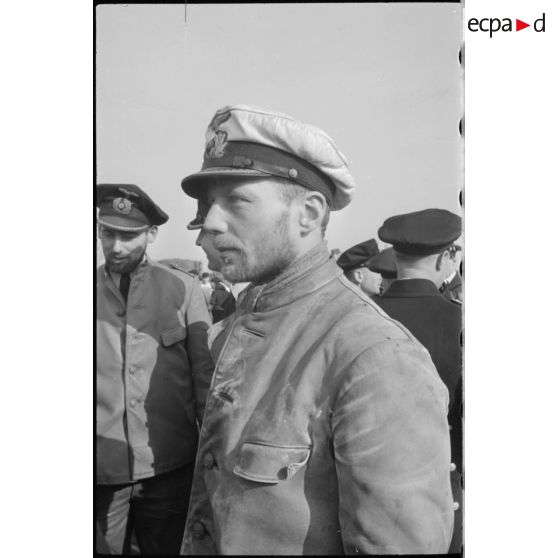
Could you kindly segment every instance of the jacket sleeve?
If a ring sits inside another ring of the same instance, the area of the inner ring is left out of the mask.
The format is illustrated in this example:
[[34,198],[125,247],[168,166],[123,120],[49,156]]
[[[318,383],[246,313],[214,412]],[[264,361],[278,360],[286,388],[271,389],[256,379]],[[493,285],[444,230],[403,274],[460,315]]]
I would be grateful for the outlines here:
[[450,481],[450,448],[447,415],[448,393],[437,374],[428,353],[414,341],[392,339],[377,344],[363,352],[342,372],[340,388],[332,412],[333,441],[339,488],[339,519],[345,554],[422,554],[447,552],[453,529],[453,511]]
[[208,312],[203,293],[198,281],[194,280],[192,284],[190,296],[186,307],[187,351],[192,372],[196,413],[200,425],[203,418],[209,388],[214,368],[214,364],[210,354],[207,339],[207,332],[211,324],[211,320]]

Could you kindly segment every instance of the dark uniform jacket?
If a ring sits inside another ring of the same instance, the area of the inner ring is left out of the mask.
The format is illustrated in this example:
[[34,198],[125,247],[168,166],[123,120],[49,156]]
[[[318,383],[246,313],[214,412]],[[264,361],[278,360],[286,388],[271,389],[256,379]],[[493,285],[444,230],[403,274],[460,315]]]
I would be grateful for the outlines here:
[[148,258],[132,272],[127,304],[105,268],[101,266],[97,273],[97,449],[97,483],[102,484],[120,484],[151,477],[191,463],[195,457],[198,438],[196,419],[202,421],[207,393],[213,370],[213,363],[207,345],[207,332],[210,320],[198,280],[174,264],[163,265]]
[[248,286],[235,313],[209,330],[212,354],[218,358],[205,413],[182,553],[192,555],[215,554],[323,554],[446,553],[452,533],[453,515],[450,481],[450,450],[446,415],[448,396],[428,354],[407,329],[384,314],[373,302],[346,279],[323,243],[297,261],[279,277],[264,286]]
[[374,301],[389,315],[407,327],[429,352],[441,378],[448,388],[450,395],[450,404],[448,418],[451,429],[452,459],[455,469],[452,475],[452,485],[454,489],[454,500],[461,506],[461,492],[459,488],[462,470],[462,422],[461,417],[462,395],[462,352],[460,338],[462,327],[462,305],[447,300],[437,289],[434,283],[425,279],[406,279],[394,281],[382,296],[373,297]]

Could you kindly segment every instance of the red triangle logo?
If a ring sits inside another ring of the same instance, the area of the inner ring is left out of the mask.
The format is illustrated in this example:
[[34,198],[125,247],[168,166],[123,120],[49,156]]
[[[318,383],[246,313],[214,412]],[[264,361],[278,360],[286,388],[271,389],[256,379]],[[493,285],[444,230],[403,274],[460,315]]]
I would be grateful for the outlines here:
[[516,31],[519,31],[526,28],[530,26],[531,25],[522,21],[523,20],[516,19]]

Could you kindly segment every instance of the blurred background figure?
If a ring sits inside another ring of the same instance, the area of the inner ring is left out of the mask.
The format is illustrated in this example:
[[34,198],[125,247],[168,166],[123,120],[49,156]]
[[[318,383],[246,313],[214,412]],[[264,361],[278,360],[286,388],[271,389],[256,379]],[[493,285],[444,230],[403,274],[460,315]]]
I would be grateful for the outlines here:
[[210,308],[210,303],[211,297],[213,290],[213,286],[211,282],[211,274],[207,272],[203,272],[201,276],[201,286],[202,290],[208,309]]
[[337,261],[341,254],[341,253],[340,249],[336,248],[335,248],[330,251],[330,257],[334,258]]
[[440,291],[448,300],[461,303],[463,302],[462,291],[462,277],[460,271],[460,264],[461,246],[456,244],[452,247],[454,251],[454,260],[453,271],[445,279],[440,287]]
[[382,278],[379,273],[375,273],[369,269],[369,263],[371,259],[379,254],[379,248],[375,239],[370,239],[351,247],[338,257],[337,263],[349,280],[356,285],[366,294],[371,297],[380,293],[380,286]]
[[462,320],[461,304],[446,299],[439,291],[444,281],[455,270],[457,249],[454,242],[461,234],[462,225],[460,217],[446,210],[435,209],[425,210],[391,217],[385,221],[378,231],[378,235],[381,240],[393,245],[397,276],[381,297],[372,298],[387,314],[407,327],[429,352],[439,374],[448,389],[450,398],[448,416],[450,434],[452,462],[450,466],[455,515],[454,531],[449,552],[461,553],[462,537],[462,352],[461,342]]
[[210,310],[214,324],[222,320],[234,312],[236,308],[236,302],[231,290],[230,285],[222,278],[221,274],[215,273],[213,278],[210,280],[213,288],[210,300]]
[[381,251],[380,253],[372,258],[367,266],[372,271],[381,275],[380,293],[378,294],[382,295],[397,277],[397,270],[393,248],[391,247]]

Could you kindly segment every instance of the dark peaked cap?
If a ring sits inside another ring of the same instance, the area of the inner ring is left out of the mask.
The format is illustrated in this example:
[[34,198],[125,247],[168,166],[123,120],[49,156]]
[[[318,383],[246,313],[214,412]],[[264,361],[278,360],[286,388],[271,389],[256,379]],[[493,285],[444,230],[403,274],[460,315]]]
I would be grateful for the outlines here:
[[141,188],[132,184],[98,184],[96,191],[96,205],[99,209],[98,222],[106,226],[122,230],[140,230],[151,225],[161,225],[167,222],[168,216]]
[[366,267],[371,258],[379,253],[379,248],[375,239],[371,239],[354,246],[345,251],[337,260],[337,264],[345,271],[362,267]]
[[397,270],[393,248],[388,248],[383,250],[377,255],[372,258],[367,267],[373,272],[380,273],[383,278],[390,279],[397,278]]
[[394,251],[412,255],[430,255],[439,253],[450,246],[462,234],[461,217],[446,210],[433,208],[391,217],[387,219],[378,231],[379,238],[385,242],[393,245]]

